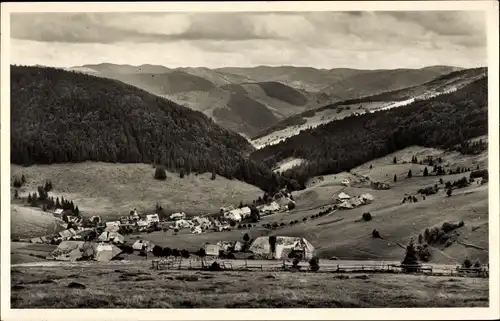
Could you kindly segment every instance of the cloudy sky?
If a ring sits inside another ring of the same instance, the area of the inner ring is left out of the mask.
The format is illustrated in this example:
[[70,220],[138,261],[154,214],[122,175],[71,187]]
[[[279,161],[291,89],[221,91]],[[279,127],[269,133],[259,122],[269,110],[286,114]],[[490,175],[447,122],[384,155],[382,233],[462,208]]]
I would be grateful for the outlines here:
[[196,66],[215,67],[231,66],[282,65],[309,66],[319,68],[337,68],[344,67],[366,69],[418,68],[431,65],[452,65],[464,67],[486,66],[486,43],[485,18],[482,12],[463,11],[431,12],[326,12],[186,13],[15,13],[11,15],[11,64],[38,65],[66,67],[105,62],[136,65],[145,64],[158,64],[170,67]]

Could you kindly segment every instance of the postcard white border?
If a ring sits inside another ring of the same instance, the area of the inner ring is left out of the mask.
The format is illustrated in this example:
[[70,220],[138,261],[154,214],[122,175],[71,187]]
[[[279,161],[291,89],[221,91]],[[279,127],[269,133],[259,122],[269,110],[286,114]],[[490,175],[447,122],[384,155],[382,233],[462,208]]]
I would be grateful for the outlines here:
[[[128,2],[86,3],[82,2],[40,3],[1,3],[1,10],[1,154],[1,270],[1,320],[92,320],[96,319],[115,320],[337,320],[404,320],[408,319],[437,320],[441,319],[474,320],[499,318],[499,251],[499,147],[498,42],[499,36],[498,5],[496,1],[370,1],[318,2],[314,1],[292,2],[180,2],[176,3],[160,2]],[[489,196],[490,296],[490,308],[456,308],[394,309],[385,308],[381,309],[175,309],[171,310],[147,309],[67,309],[63,310],[49,309],[10,309],[10,111],[10,74],[9,61],[10,23],[9,14],[13,12],[137,12],[160,11],[181,12],[234,11],[429,11],[462,10],[477,10],[484,11],[487,17],[488,43],[489,121]]]

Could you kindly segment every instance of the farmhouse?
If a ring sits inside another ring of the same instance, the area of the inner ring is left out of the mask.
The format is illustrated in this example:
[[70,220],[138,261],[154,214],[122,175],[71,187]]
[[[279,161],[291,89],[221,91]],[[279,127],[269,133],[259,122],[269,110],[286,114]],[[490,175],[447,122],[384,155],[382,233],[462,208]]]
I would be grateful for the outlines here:
[[120,234],[116,232],[108,232],[104,231],[98,238],[98,240],[102,242],[107,242],[119,244],[123,244],[125,240],[124,241],[124,237]]
[[246,218],[250,216],[251,214],[251,209],[248,207],[244,207],[240,209],[240,214],[242,218]]
[[154,245],[151,241],[145,240],[137,240],[132,246],[134,250],[142,250],[144,246],[146,247],[146,251],[152,251]]
[[343,192],[341,192],[337,197],[338,200],[342,201],[349,200],[351,197],[347,194]]
[[196,226],[191,229],[192,234],[201,234],[202,232],[202,230],[200,226]]
[[237,222],[241,221],[242,219],[241,210],[239,209],[234,209],[228,212],[224,213],[224,218]]
[[280,210],[280,205],[275,201],[274,201],[269,204],[265,205],[260,205],[262,206],[257,207],[260,212],[264,214],[271,214]]
[[311,259],[315,255],[315,250],[312,244],[308,242],[305,238],[281,236],[276,236],[276,240],[274,252],[272,250],[269,236],[260,236],[255,239],[251,245],[249,250],[256,255],[262,258],[271,259],[290,259],[292,255],[298,255],[307,260]]
[[54,216],[58,217],[62,217],[62,214],[64,210],[59,208],[55,210],[53,214]]
[[84,258],[91,259],[98,261],[109,261],[121,253],[121,250],[117,247],[111,244],[99,244],[95,242],[73,241],[64,241],[59,244],[57,248],[47,256],[47,259],[63,261],[76,261]]
[[155,223],[159,223],[160,221],[158,214],[148,214],[150,215],[146,215],[146,220],[148,223],[149,224]]
[[171,217],[168,217],[172,220],[182,220],[186,218],[186,214],[183,212],[179,213],[175,213],[169,216]]
[[190,220],[186,220],[183,219],[175,221],[173,226],[171,227],[174,228],[180,229],[185,228],[190,228],[194,226],[194,225]]
[[205,252],[207,256],[219,256],[219,252],[221,249],[218,245],[210,244],[206,244],[204,247]]

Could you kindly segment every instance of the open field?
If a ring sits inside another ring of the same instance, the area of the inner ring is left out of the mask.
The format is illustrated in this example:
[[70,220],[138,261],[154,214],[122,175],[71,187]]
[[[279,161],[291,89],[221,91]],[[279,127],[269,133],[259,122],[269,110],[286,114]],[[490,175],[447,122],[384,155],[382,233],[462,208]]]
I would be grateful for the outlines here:
[[62,196],[73,201],[86,216],[99,215],[111,219],[128,214],[134,207],[140,212],[153,211],[157,202],[167,211],[183,211],[189,214],[194,214],[216,212],[224,205],[251,201],[264,194],[259,188],[236,180],[231,180],[218,176],[212,182],[210,174],[186,175],[182,180],[177,173],[167,173],[167,181],[160,181],[153,179],[154,170],[151,165],[141,164],[116,164],[96,162],[87,162],[74,164],[40,165],[25,167],[11,165],[12,177],[20,177],[23,173],[28,181],[19,195],[26,195],[30,192],[36,191],[36,186],[44,184],[46,180],[51,180],[54,187],[50,194],[54,196]]
[[16,204],[11,204],[11,237],[19,237],[24,238],[44,236],[62,231],[64,229],[61,225],[63,221],[55,217],[50,213],[44,212],[40,209],[27,207]]
[[[12,308],[230,308],[351,308],[374,307],[459,307],[488,306],[488,279],[476,278],[461,278],[382,274],[345,275],[317,273],[234,272],[170,271],[150,270],[150,260],[143,262],[137,262],[125,267],[118,262],[103,264],[98,263],[52,267],[12,267],[11,298]],[[72,282],[83,284],[85,288],[67,287]],[[322,295],[317,295],[320,288]]]

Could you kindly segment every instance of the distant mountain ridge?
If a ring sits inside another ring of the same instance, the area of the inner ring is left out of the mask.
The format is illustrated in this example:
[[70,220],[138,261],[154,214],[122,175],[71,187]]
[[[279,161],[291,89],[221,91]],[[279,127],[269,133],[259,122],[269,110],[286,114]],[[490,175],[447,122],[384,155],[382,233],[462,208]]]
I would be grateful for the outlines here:
[[[420,69],[375,70],[361,70],[345,68],[321,69],[306,67],[282,66],[278,67],[262,66],[248,68],[228,67],[211,69],[204,67],[189,67],[169,68],[164,66],[147,64],[138,66],[103,63],[69,68],[67,70],[86,73],[122,81],[195,110],[201,111],[226,128],[248,136],[253,136],[291,116],[336,102],[391,90],[417,85],[460,68],[444,66],[433,66]],[[234,102],[240,102],[235,108]]]
[[298,134],[303,130],[314,127],[353,115],[381,110],[394,108],[407,105],[417,100],[424,100],[439,95],[457,90],[487,75],[487,68],[474,68],[456,71],[443,75],[423,84],[411,87],[353,99],[338,102],[294,115],[267,129],[252,137],[252,142],[257,148],[261,148],[267,145],[272,145]]

